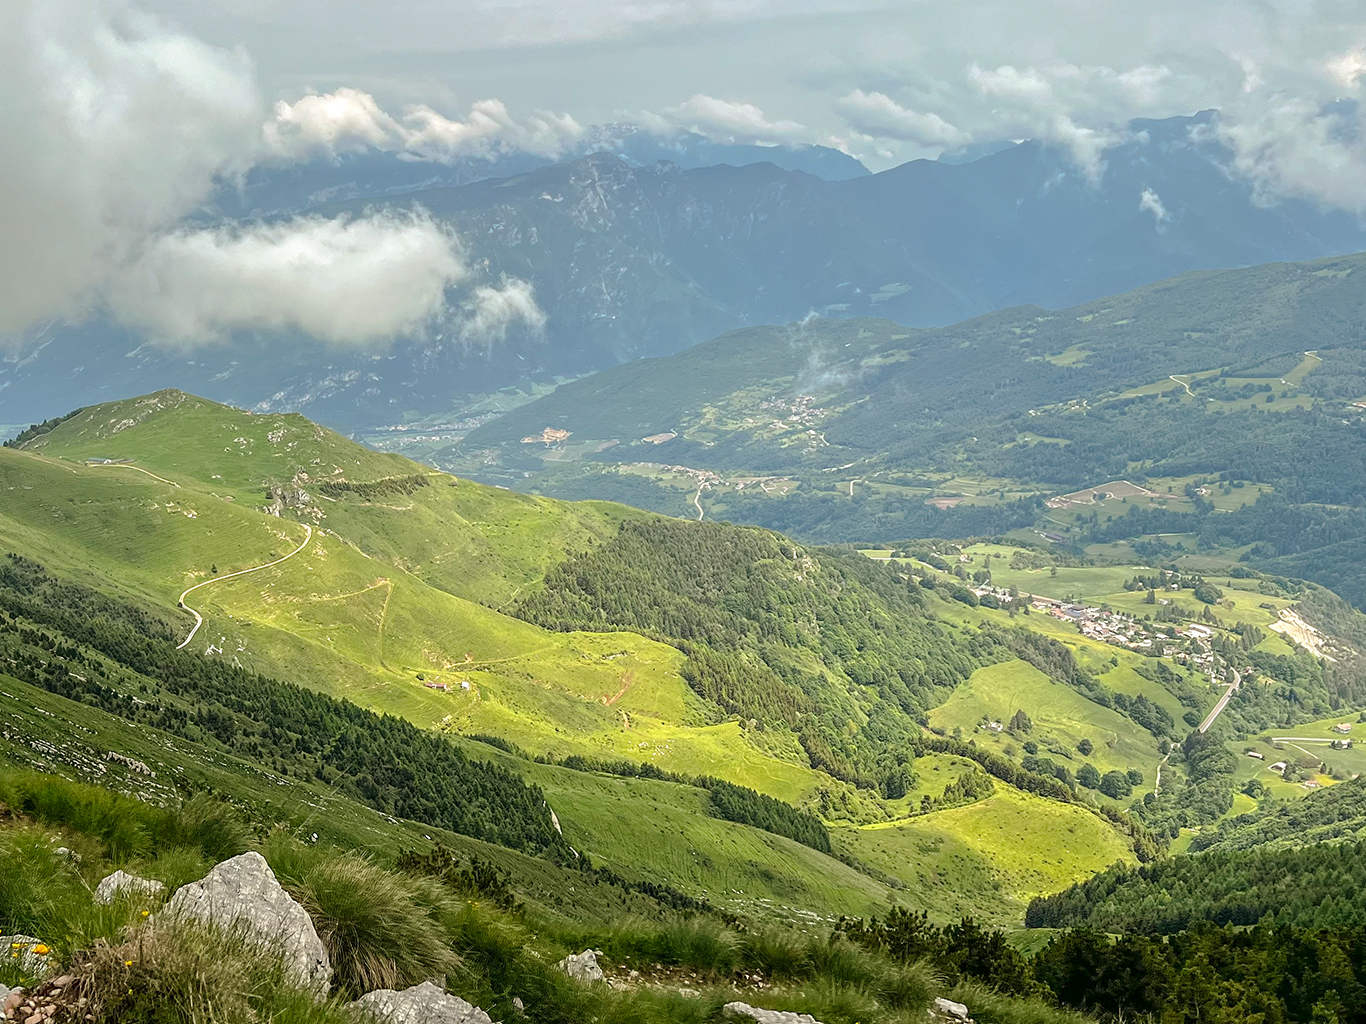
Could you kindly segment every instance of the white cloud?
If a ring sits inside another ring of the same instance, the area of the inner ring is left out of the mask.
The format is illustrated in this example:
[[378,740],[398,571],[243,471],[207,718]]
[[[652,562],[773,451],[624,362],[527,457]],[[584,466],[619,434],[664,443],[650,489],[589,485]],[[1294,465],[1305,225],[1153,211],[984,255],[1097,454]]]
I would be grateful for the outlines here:
[[175,223],[206,196],[215,174],[242,166],[259,130],[261,109],[247,58],[215,48],[101,0],[8,0],[0,6],[0,121],[5,153],[0,162],[0,334],[16,334],[35,322],[65,315],[91,298],[110,268],[150,235]]
[[1064,147],[1091,182],[1099,182],[1105,171],[1104,151],[1124,141],[1125,134],[1108,115],[1115,110],[1126,110],[1129,117],[1138,116],[1164,101],[1163,89],[1173,80],[1170,71],[1163,66],[1141,65],[1123,72],[1104,66],[1083,66],[1062,62],[1041,68],[1004,65],[993,69],[970,65],[967,80],[985,97],[1001,104],[994,112],[1007,133],[1025,135]]
[[529,333],[540,334],[547,322],[547,317],[536,301],[532,284],[522,279],[505,277],[500,288],[485,286],[476,287],[463,307],[465,315],[459,329],[460,337],[467,343],[481,343],[487,345],[505,340],[510,329],[520,322]]
[[1270,203],[1283,196],[1300,197],[1360,214],[1366,214],[1366,122],[1357,103],[1325,106],[1307,98],[1281,95],[1270,97],[1244,116],[1221,119],[1217,135],[1233,152],[1233,170],[1252,181],[1262,202]]
[[1157,192],[1150,188],[1144,188],[1141,194],[1139,208],[1140,212],[1150,212],[1154,216],[1156,225],[1160,230],[1163,225],[1171,220],[1171,216],[1165,207]]
[[725,100],[698,93],[683,103],[665,110],[664,115],[668,123],[704,135],[717,141],[747,144],[790,145],[810,141],[812,133],[801,124],[791,120],[770,120],[761,108],[753,103]]
[[466,279],[469,273],[453,235],[424,215],[380,213],[353,220],[300,218],[280,223],[209,229],[185,228],[159,236],[116,274],[108,289],[108,305],[119,320],[163,344],[194,345],[228,340],[234,331],[296,331],[335,346],[374,347],[400,336],[418,336],[446,310],[446,290]]
[[448,118],[427,105],[408,106],[398,119],[385,112],[371,94],[350,87],[323,94],[309,93],[293,103],[277,102],[273,118],[263,129],[264,147],[271,158],[291,162],[374,148],[447,163],[466,158],[491,158],[505,152],[523,152],[553,159],[563,154],[582,138],[586,131],[570,115],[539,111],[519,122],[501,101],[494,99],[477,101],[464,121]]
[[872,138],[911,142],[928,147],[957,147],[969,142],[971,137],[933,112],[919,112],[902,106],[886,94],[855,89],[840,99],[837,108],[844,118],[855,130]]
[[511,117],[505,105],[499,100],[485,100],[474,103],[466,121],[451,120],[425,106],[410,107],[405,113],[401,130],[404,148],[415,155],[446,161],[472,156],[489,157],[505,151],[522,152],[549,158],[558,157],[583,138],[586,130],[569,115],[540,111],[520,122]]
[[382,110],[371,94],[350,88],[342,88],[327,94],[308,94],[291,104],[282,100],[275,103],[273,120],[267,122],[263,130],[265,147],[272,156],[294,160],[306,159],[319,155],[334,157],[339,153],[363,151],[368,148],[391,149],[395,139],[400,137],[400,126]]

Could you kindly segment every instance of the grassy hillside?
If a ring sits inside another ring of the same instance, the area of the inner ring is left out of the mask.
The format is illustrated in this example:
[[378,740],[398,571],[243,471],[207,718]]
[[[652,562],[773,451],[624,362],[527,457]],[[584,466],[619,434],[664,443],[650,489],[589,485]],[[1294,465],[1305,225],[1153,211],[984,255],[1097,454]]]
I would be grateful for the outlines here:
[[[685,776],[712,775],[812,809],[830,821],[867,823],[933,817],[963,797],[945,794],[976,767],[943,755],[915,756],[916,718],[942,701],[978,667],[1010,656],[971,624],[939,624],[925,598],[897,573],[857,556],[804,549],[759,531],[664,521],[616,505],[562,503],[473,484],[360,448],[305,421],[243,413],[174,392],[83,411],[16,448],[0,449],[0,545],[35,559],[51,574],[128,598],[177,640],[190,632],[194,619],[174,606],[179,595],[205,618],[186,653],[298,683],[444,734],[490,734],[544,758],[643,763]],[[898,900],[877,866],[865,875],[785,839],[715,820],[702,789],[534,764],[481,746],[478,753],[541,785],[573,845],[629,877],[674,886],[750,912],[874,913]],[[1005,796],[981,812],[1012,824],[992,830],[980,863],[999,891],[1040,893],[1072,880],[1067,872],[1017,870],[1040,844]],[[1099,818],[1088,820],[1109,835],[1100,848],[1128,841]],[[1004,922],[1023,906],[1014,894],[992,916]],[[939,920],[952,916],[954,898],[927,902]]]

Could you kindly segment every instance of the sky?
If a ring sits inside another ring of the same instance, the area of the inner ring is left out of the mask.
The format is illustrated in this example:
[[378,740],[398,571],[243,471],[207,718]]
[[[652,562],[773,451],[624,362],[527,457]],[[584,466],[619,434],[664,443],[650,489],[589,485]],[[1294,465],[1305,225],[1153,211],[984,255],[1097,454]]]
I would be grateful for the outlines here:
[[660,135],[689,129],[723,142],[836,146],[876,170],[991,140],[1036,138],[1059,147],[1092,182],[1103,178],[1106,149],[1130,137],[1129,120],[1220,110],[1213,128],[1229,154],[1227,172],[1247,179],[1267,203],[1289,195],[1366,215],[1366,0],[1148,0],[1144,4],[1064,0],[387,0],[5,0],[0,15],[0,344],[20,344],[41,324],[107,314],[165,345],[214,344],[238,330],[293,330],[341,347],[370,348],[437,330],[476,346],[545,323],[529,281],[480,281],[465,242],[421,214],[203,227],[187,220],[216,186],[261,164],[283,166],[371,148],[443,163],[519,151],[553,159],[581,149],[593,124],[628,120]]

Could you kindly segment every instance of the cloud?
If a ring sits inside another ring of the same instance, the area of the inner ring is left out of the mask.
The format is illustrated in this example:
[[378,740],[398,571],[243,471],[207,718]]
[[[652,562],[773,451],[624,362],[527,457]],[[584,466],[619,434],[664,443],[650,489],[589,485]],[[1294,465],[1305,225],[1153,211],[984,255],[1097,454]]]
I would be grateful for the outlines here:
[[1000,122],[1008,131],[1057,145],[1068,151],[1074,162],[1092,183],[1098,183],[1105,171],[1104,151],[1124,141],[1125,133],[1101,113],[1088,115],[1087,107],[1106,109],[1126,108],[1133,113],[1160,102],[1162,87],[1172,77],[1165,67],[1144,65],[1122,72],[1103,66],[1080,66],[1064,62],[1042,68],[1005,65],[987,69],[974,64],[969,67],[968,81],[986,97],[1000,102]]
[[490,159],[506,152],[524,152],[551,159],[561,156],[585,136],[585,129],[569,115],[540,111],[521,121],[512,117],[504,103],[495,99],[476,101],[464,121],[448,118],[427,105],[409,105],[398,119],[385,112],[371,94],[348,87],[324,94],[309,93],[292,103],[281,101],[275,105],[273,119],[263,127],[263,144],[270,159],[289,163],[374,148],[447,163],[470,158]]
[[292,104],[282,100],[275,103],[273,120],[266,123],[263,129],[265,147],[272,156],[293,160],[303,160],[319,155],[334,157],[341,153],[363,151],[368,148],[391,149],[401,134],[400,126],[382,110],[371,94],[350,88],[342,88],[327,94],[307,94]]
[[187,346],[225,341],[236,331],[300,332],[330,345],[371,348],[401,336],[418,336],[446,310],[446,291],[470,275],[453,234],[421,212],[411,214],[381,213],[355,219],[298,218],[280,223],[203,229],[183,228],[157,237],[115,275],[106,292],[109,308],[119,320],[162,344]]
[[0,163],[0,334],[16,335],[35,322],[62,316],[90,301],[108,271],[151,234],[174,224],[202,200],[217,175],[243,166],[259,129],[262,110],[246,56],[214,48],[151,19],[98,0],[8,0],[0,6],[0,116],[6,152]]
[[1219,119],[1217,135],[1233,153],[1232,170],[1252,182],[1259,201],[1270,204],[1280,197],[1299,197],[1360,214],[1366,214],[1366,125],[1360,104],[1351,101],[1325,105],[1306,98],[1281,94],[1273,96],[1245,115]]
[[452,121],[426,106],[411,107],[405,112],[402,129],[405,150],[413,154],[444,161],[468,157],[491,157],[506,151],[527,153],[547,158],[555,158],[562,155],[585,136],[585,129],[569,115],[539,111],[520,123],[512,118],[504,104],[496,99],[475,102],[466,121]]
[[1152,188],[1144,188],[1141,194],[1139,208],[1140,212],[1152,212],[1156,225],[1161,231],[1162,225],[1170,221],[1171,217],[1157,193]]
[[903,107],[886,94],[855,89],[841,98],[836,107],[854,130],[870,137],[910,142],[924,146],[951,148],[964,145],[971,137],[933,112],[923,113]]
[[519,322],[529,333],[540,334],[547,322],[547,317],[536,301],[532,284],[522,279],[504,277],[501,289],[485,285],[476,287],[463,306],[464,318],[459,327],[460,338],[468,344],[477,343],[487,345],[505,340],[510,329]]
[[665,110],[664,117],[668,123],[706,136],[717,141],[747,144],[790,145],[810,141],[812,133],[800,123],[790,120],[769,120],[762,109],[753,103],[725,100],[698,93],[683,103]]

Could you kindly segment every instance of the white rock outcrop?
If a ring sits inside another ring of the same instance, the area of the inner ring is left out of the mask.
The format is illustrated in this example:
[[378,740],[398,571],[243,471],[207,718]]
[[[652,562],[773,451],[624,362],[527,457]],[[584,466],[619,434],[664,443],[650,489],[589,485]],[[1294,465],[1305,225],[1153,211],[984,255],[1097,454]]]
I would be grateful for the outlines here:
[[44,977],[51,961],[50,952],[42,952],[47,949],[40,939],[22,934],[0,936],[0,962],[17,967],[25,974]]
[[383,989],[369,992],[346,1007],[381,1024],[492,1024],[491,1018],[481,1009],[456,996],[446,993],[439,987],[428,981],[401,991]]
[[972,1024],[967,1006],[938,996],[934,1002],[935,1012],[942,1017],[965,1024]]
[[330,986],[332,970],[328,954],[307,912],[283,890],[264,857],[255,852],[249,852],[218,864],[206,877],[178,888],[167,903],[166,914],[179,919],[201,921],[222,929],[240,932],[245,938],[276,950],[284,960],[287,972],[298,985],[324,996]]
[[117,869],[101,881],[95,889],[94,900],[97,904],[109,904],[119,895],[140,896],[152,899],[159,898],[166,888],[160,881],[138,877]]
[[787,1011],[780,1011],[754,1007],[739,1001],[726,1004],[723,1008],[723,1015],[729,1017],[746,1017],[764,1024],[821,1024],[810,1015]]
[[597,956],[602,952],[590,949],[578,954],[571,954],[559,962],[557,966],[573,979],[584,982],[598,982],[604,980],[604,975],[597,961]]

